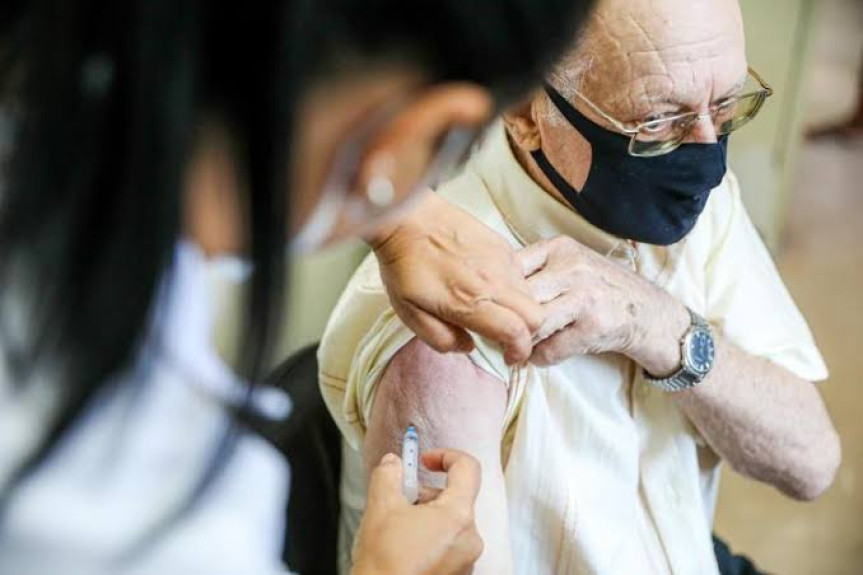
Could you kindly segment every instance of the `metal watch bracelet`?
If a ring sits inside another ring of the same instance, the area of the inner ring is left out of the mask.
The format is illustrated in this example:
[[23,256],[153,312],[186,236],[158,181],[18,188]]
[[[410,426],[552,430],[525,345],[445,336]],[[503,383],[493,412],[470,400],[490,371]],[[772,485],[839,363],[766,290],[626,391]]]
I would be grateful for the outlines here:
[[[690,317],[690,327],[681,339],[680,343],[681,361],[681,367],[676,373],[664,378],[656,378],[645,370],[644,375],[646,382],[652,386],[662,391],[671,393],[683,391],[695,388],[706,378],[713,366],[714,351],[711,327],[705,319],[687,307]],[[705,333],[708,340],[709,365],[700,371],[696,370],[689,362],[690,352],[689,348],[692,344],[692,340],[695,334],[705,338]]]

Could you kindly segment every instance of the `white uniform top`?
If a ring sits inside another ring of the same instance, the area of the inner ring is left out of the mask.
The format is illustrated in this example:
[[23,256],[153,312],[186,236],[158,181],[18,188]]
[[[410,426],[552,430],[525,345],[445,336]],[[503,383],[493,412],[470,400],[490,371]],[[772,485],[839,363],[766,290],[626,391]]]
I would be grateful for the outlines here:
[[[579,356],[549,368],[508,368],[498,347],[476,337],[477,349],[470,356],[477,365],[508,384],[509,394],[504,451],[510,453],[505,473],[516,574],[596,574],[671,573],[675,575],[707,575],[718,572],[710,539],[718,476],[718,463],[672,398],[644,383],[640,368],[621,355]],[[704,214],[688,237],[672,247],[632,244],[599,230],[545,192],[523,171],[512,153],[503,126],[498,124],[462,174],[442,187],[440,194],[474,215],[518,247],[543,239],[566,234],[646,277],[707,318],[721,332],[749,353],[770,359],[812,382],[826,377],[828,373],[807,326],[783,284],[768,253],[745,212],[736,180],[730,173],[711,196]],[[350,447],[360,451],[378,380],[393,355],[414,337],[390,309],[374,258],[370,256],[356,273],[332,316],[319,352],[322,391]],[[363,504],[361,457],[348,452],[343,498],[351,528]]]
[[[0,531],[0,574],[189,573],[267,575],[286,572],[280,561],[283,542],[288,476],[287,464],[276,450],[254,435],[243,435],[220,476],[195,507],[130,565],[112,564],[154,526],[186,500],[212,458],[217,443],[230,424],[223,405],[240,391],[240,383],[214,352],[210,341],[213,315],[207,295],[207,279],[213,268],[192,244],[179,245],[173,272],[161,299],[156,320],[137,366],[121,377],[117,390],[100,396],[50,458],[15,493]],[[14,390],[0,363],[0,486],[44,434],[45,422],[54,407],[55,387],[42,382],[21,392]],[[290,409],[285,396],[274,409]]]

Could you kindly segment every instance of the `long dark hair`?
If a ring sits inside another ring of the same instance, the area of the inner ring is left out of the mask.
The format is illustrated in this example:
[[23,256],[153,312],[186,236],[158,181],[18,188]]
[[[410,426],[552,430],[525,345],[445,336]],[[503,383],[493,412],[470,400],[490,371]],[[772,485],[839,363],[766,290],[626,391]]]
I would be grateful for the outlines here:
[[[248,4],[213,0],[35,0],[9,3],[1,9],[0,74],[4,110],[14,125],[11,158],[4,164],[0,203],[0,341],[18,386],[28,385],[35,373],[47,369],[62,392],[62,401],[42,443],[22,466],[16,481],[21,481],[47,457],[96,393],[101,393],[136,357],[150,318],[157,288],[169,266],[182,223],[182,182],[197,128],[206,114],[218,114],[236,143],[237,161],[245,180],[245,234],[254,272],[248,296],[243,357],[244,376],[257,381],[275,334],[283,292],[287,205],[287,179],[295,105],[312,82],[350,66],[358,70],[397,58],[422,68],[432,81],[463,80],[485,85],[501,103],[527,92],[571,38],[592,4],[591,0],[284,0]],[[8,301],[14,301],[16,316],[26,318],[23,328],[12,319]]]

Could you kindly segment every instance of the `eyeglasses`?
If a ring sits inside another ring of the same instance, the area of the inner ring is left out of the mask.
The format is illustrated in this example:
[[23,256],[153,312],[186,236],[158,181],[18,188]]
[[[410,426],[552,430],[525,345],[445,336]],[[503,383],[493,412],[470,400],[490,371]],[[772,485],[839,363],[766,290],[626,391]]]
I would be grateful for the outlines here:
[[725,136],[747,124],[758,114],[767,98],[773,95],[773,89],[750,67],[747,73],[759,84],[758,88],[724,100],[710,106],[708,113],[689,112],[660,118],[637,124],[626,124],[612,117],[578,91],[574,93],[597,114],[623,133],[631,136],[629,147],[630,155],[638,157],[653,157],[669,153],[677,149],[690,135],[698,123],[709,118],[712,122],[717,137]]

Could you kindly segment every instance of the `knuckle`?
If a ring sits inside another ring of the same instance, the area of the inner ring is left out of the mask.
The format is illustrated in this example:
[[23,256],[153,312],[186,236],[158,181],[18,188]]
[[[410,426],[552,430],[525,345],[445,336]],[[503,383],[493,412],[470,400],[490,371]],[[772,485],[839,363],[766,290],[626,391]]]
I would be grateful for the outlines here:
[[453,350],[455,346],[455,340],[441,336],[430,335],[422,340],[433,350],[438,353],[447,353]]
[[485,547],[483,539],[475,529],[471,531],[468,546],[469,544],[469,552],[472,561],[476,561],[482,556]]
[[455,317],[461,317],[475,313],[478,302],[482,300],[481,294],[482,290],[480,286],[472,285],[468,285],[452,282],[449,286],[450,297],[448,302],[449,310]]
[[548,345],[539,345],[535,350],[533,356],[533,362],[537,365],[541,367],[550,365],[551,363],[549,355]]
[[500,344],[509,355],[514,356],[525,356],[530,355],[532,346],[532,337],[529,332],[524,332],[523,334],[506,336],[500,338]]
[[494,270],[482,266],[475,269],[476,278],[484,284],[491,284],[496,274]]
[[555,365],[567,357],[568,348],[573,346],[567,340],[572,338],[566,338],[560,334],[550,340],[546,352],[546,360],[548,365]]
[[520,344],[524,341],[529,340],[529,335],[525,327],[515,322],[506,322],[502,324],[500,329],[502,338],[509,344],[516,345]]
[[416,334],[417,338],[427,345],[431,349],[439,353],[446,353],[452,349],[457,345],[456,336],[445,324],[441,324],[434,320],[431,321],[418,315],[407,317],[401,317],[402,321]]

